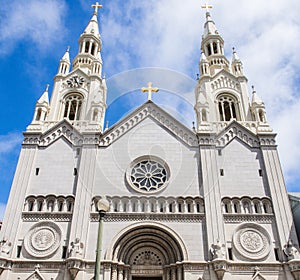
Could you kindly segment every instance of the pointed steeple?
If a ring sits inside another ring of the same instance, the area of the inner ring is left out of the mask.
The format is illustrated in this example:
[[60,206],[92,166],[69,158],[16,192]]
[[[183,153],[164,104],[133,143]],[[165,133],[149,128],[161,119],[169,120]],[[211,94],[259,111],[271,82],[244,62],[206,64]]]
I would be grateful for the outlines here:
[[204,53],[202,52],[201,54],[199,67],[201,76],[209,75],[209,63]]
[[100,39],[100,34],[98,24],[97,15],[95,12],[92,17],[84,31],[83,34],[89,34],[93,35],[98,38]]
[[232,63],[231,62],[232,69],[232,73],[236,76],[244,76],[243,69],[243,65],[240,59],[235,50],[235,48],[233,48]]
[[87,73],[92,70],[93,66],[93,61],[98,58],[102,45],[97,16],[98,14],[98,8],[103,8],[98,2],[92,6],[95,10],[92,17],[84,31],[81,35],[79,39],[79,50],[78,54],[73,61],[73,69],[79,68]]
[[252,86],[252,91],[253,89],[252,94],[252,105],[264,105],[263,101],[261,99],[256,92],[254,86]]
[[[206,11],[206,21],[204,25],[204,32],[202,37],[201,50],[205,55],[208,61],[209,65],[209,71],[212,76],[219,72],[220,70],[224,69],[229,70],[229,62],[224,55],[224,41],[219,33],[213,20],[212,19],[210,12]],[[201,68],[200,71],[201,73]]]
[[68,46],[66,51],[61,60],[60,59],[60,64],[58,72],[58,74],[64,75],[69,73],[70,69],[70,57],[69,53],[70,47]]
[[260,123],[266,124],[267,122],[266,118],[265,105],[264,103],[258,95],[255,90],[254,86],[252,86],[252,101],[251,108],[254,119]]
[[203,39],[208,36],[211,35],[218,35],[218,33],[217,29],[215,25],[215,22],[212,20],[210,12],[206,12],[206,21],[204,26],[204,30]]
[[37,129],[36,125],[40,126],[39,125],[40,123],[46,120],[47,115],[49,111],[49,97],[48,92],[49,88],[49,84],[47,84],[45,90],[39,99],[36,103],[36,105],[33,119],[31,124],[28,128],[29,130],[31,129],[35,130]]
[[37,103],[43,105],[41,104],[45,104],[49,105],[49,97],[48,93],[49,85],[48,83],[46,86],[46,88],[44,92],[40,98],[37,102]]

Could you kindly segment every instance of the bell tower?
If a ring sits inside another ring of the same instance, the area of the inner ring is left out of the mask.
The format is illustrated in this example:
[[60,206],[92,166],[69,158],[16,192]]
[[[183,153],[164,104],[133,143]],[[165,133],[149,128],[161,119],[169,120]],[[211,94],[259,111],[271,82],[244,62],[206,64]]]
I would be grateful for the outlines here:
[[195,93],[196,102],[195,107],[197,122],[197,132],[213,132],[217,133],[233,121],[236,121],[249,129],[254,133],[264,132],[273,132],[266,120],[263,102],[258,98],[256,92],[254,95],[254,101],[250,103],[248,87],[248,81],[244,73],[242,61],[238,56],[236,50],[233,48],[232,60],[229,62],[224,53],[224,40],[218,31],[209,11],[212,6],[206,4],[201,8],[206,8],[206,21],[204,25],[204,31],[201,43],[201,54],[199,66],[200,77],[196,86]]
[[[47,91],[47,96],[44,94],[37,103],[35,116],[31,124],[28,126],[27,131],[43,132],[58,123],[64,120],[68,122],[80,132],[103,132],[103,128],[106,108],[106,98],[107,90],[105,78],[102,77],[102,66],[101,49],[102,45],[98,22],[98,10],[103,7],[97,2],[93,7],[94,11],[93,15],[84,31],[79,38],[79,49],[77,54],[72,63],[72,69],[70,69],[71,64],[70,61],[69,47],[60,61],[59,65],[58,72],[54,79],[54,85],[51,97],[50,104],[46,102],[48,97],[48,88]],[[38,117],[41,113],[42,118]]]

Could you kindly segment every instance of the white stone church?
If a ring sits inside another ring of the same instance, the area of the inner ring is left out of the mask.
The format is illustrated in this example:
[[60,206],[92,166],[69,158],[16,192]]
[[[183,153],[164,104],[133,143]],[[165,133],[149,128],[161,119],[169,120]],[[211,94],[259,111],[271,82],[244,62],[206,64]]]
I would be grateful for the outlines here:
[[158,90],[152,87],[144,88],[149,94],[149,100],[108,129],[104,129],[107,96],[110,92],[102,75],[101,42],[97,19],[98,5],[95,5],[95,12],[79,40],[79,50],[71,65],[69,51],[62,57],[49,102],[48,88],[37,102],[32,123],[27,127],[0,235],[0,280],[70,280],[89,280],[94,278],[99,215],[96,203],[105,196],[109,203],[109,210],[104,217],[101,259],[101,280],[182,280],[261,279],[270,280],[300,279],[300,259],[298,243],[290,205],[278,156],[274,133],[267,121],[264,104],[254,90],[251,94],[242,64],[234,50],[231,62],[224,56],[224,40],[218,32],[209,12],[207,12],[201,46],[202,52],[199,65],[200,76],[195,85],[195,107],[196,123],[194,129],[188,128],[151,101],[151,93]]

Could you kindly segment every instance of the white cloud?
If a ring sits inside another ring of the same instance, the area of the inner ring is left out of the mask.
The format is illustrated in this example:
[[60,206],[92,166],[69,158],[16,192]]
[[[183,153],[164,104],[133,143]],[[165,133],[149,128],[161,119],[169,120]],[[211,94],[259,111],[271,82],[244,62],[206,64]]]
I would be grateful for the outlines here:
[[42,1],[36,0],[16,0],[5,3],[1,3],[0,12],[1,19],[0,34],[0,54],[5,54],[15,48],[15,45],[22,41],[31,43],[31,49],[36,49],[43,50],[47,49],[63,39],[65,32],[60,32],[65,29],[64,27],[63,19],[65,7],[65,2],[61,0],[46,0]]
[[3,219],[6,207],[6,204],[2,203],[0,203],[0,221],[3,221]]
[[0,159],[1,157],[1,156],[12,152],[19,147],[22,141],[22,134],[18,132],[19,133],[10,133],[6,135],[0,135]]
[[[300,107],[300,96],[298,92],[300,80],[299,76],[300,54],[300,19],[298,15],[300,4],[299,0],[276,0],[276,3],[263,2],[258,0],[235,0],[217,1],[211,0],[214,7],[212,14],[218,29],[225,41],[225,50],[231,60],[231,47],[235,46],[244,64],[245,73],[249,80],[249,87],[254,84],[258,93],[265,102],[269,121],[279,135],[278,139],[285,173],[288,181],[300,179],[297,170],[299,166],[299,152],[288,152],[292,149],[297,150],[299,124],[297,120]],[[186,73],[192,77],[197,70],[200,51],[200,45],[206,11],[201,10],[199,1],[193,0],[183,3],[179,0],[161,1],[139,1],[129,0],[124,4],[119,1],[106,3],[105,8],[109,9],[108,15],[103,19],[103,36],[105,52],[104,68],[108,65],[112,68],[111,72],[113,73],[137,67],[162,67],[169,68]]]

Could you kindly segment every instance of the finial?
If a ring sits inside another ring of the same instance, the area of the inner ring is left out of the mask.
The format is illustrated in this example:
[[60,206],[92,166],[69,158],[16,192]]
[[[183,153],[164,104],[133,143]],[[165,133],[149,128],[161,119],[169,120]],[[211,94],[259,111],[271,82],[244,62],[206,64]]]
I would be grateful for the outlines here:
[[256,92],[255,89],[254,85],[252,85],[252,93],[255,93]]
[[199,73],[197,73],[196,76],[197,76],[196,80],[199,80]]
[[236,52],[235,49],[235,47],[232,48],[234,54]]
[[109,121],[106,121],[106,125],[105,130],[107,130],[109,125]]
[[192,124],[193,126],[192,128],[195,132],[195,122],[193,120]]
[[214,6],[207,4],[209,3],[206,3],[200,7],[203,9],[206,9],[206,12],[209,13],[209,9],[212,9],[213,7]]
[[45,91],[48,92],[49,86],[49,84],[46,84],[46,88]]
[[70,46],[67,46],[67,48],[66,52],[69,52],[70,50]]
[[150,81],[148,84],[148,88],[144,88],[144,87],[140,90],[143,92],[147,92],[148,94],[148,101],[151,101],[152,99],[152,94],[153,92],[157,92],[160,90],[157,88],[152,88],[152,84]]
[[98,14],[98,10],[100,7],[100,10],[103,6],[98,3],[100,2],[96,2],[96,4],[93,4],[91,7],[95,9],[94,14],[97,15]]

